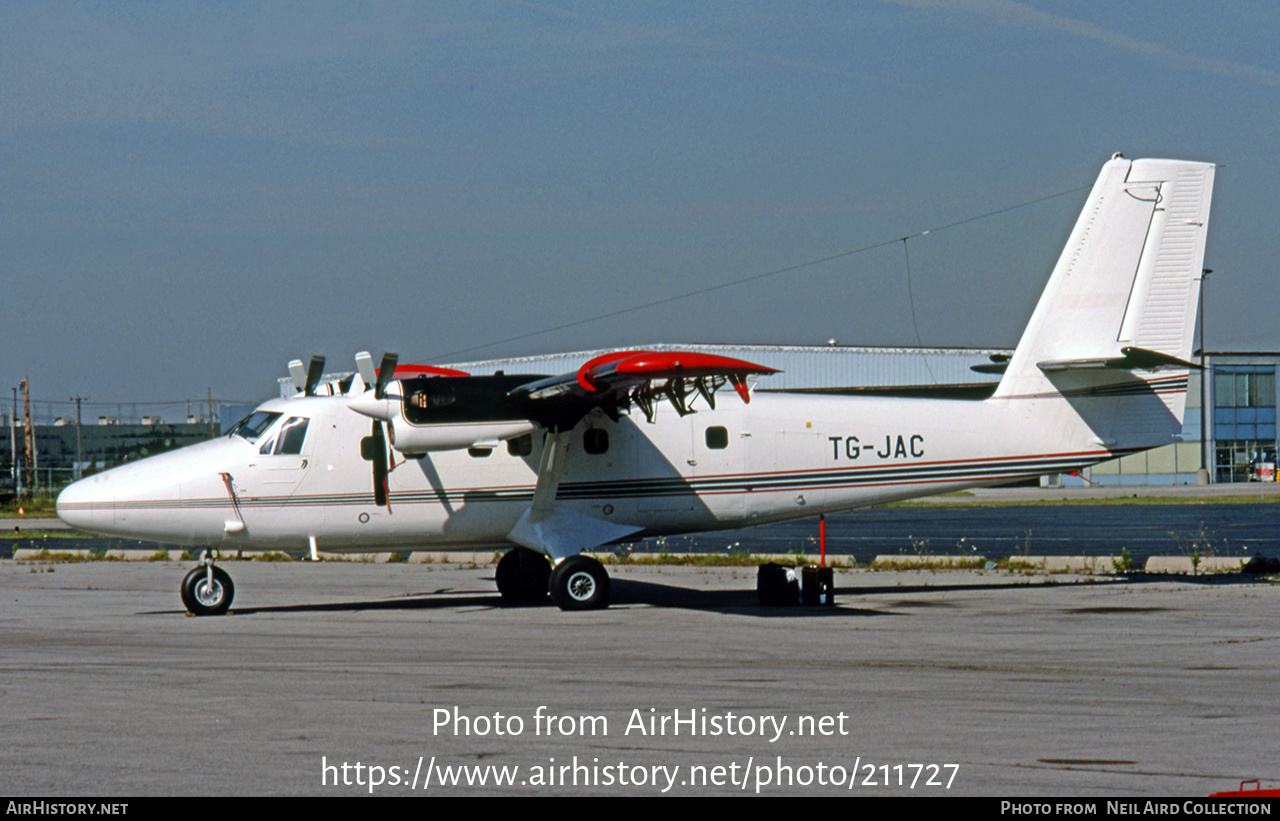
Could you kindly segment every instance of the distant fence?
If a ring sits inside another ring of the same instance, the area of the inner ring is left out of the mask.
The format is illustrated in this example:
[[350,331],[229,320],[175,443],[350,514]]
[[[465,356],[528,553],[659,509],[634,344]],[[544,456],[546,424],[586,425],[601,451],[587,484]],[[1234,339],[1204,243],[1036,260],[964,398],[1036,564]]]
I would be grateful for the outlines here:
[[[42,467],[32,471],[35,485],[32,489],[25,486],[26,476],[25,470],[19,469],[23,497],[29,497],[39,500],[55,500],[60,491],[76,479],[74,467]],[[18,495],[12,483],[11,475],[5,475],[4,485],[0,492],[0,500],[5,500]]]

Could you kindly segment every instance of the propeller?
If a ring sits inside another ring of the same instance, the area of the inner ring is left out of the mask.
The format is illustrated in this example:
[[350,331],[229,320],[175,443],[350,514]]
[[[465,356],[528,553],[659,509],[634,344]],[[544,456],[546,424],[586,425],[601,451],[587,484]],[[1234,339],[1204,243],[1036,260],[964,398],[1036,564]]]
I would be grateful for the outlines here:
[[[384,421],[375,418],[372,425],[371,434],[361,440],[361,457],[371,463],[375,503],[379,506],[389,506],[387,477],[389,470],[387,441],[389,437]],[[398,354],[384,353],[379,368],[375,371],[371,354],[365,350],[355,356],[357,369],[365,386],[373,388],[375,399],[381,400],[386,398],[386,388],[395,376]]]
[[366,387],[374,387],[375,399],[385,399],[387,385],[394,379],[399,355],[390,352],[384,353],[378,368],[374,370],[372,357],[370,353],[366,351],[358,352],[355,358],[357,369]]
[[312,356],[307,370],[305,387],[304,391],[305,395],[310,396],[315,395],[315,391],[320,382],[323,375],[325,360],[324,356]]
[[376,372],[373,366],[371,354],[367,351],[362,351],[356,354],[355,359],[357,370],[361,377],[366,389],[374,384],[376,380]]
[[325,360],[324,356],[313,356],[305,370],[301,360],[291,360],[288,365],[291,378],[297,390],[308,396],[314,395],[323,375]]
[[377,374],[375,386],[375,397],[379,399],[385,398],[386,394],[386,387],[394,377],[397,363],[398,363],[398,354],[388,352],[383,355]]
[[362,458],[372,463],[372,473],[375,502],[376,506],[388,506],[388,495],[387,476],[389,471],[387,447],[382,422],[375,419],[372,425],[371,434],[361,440],[361,454]]

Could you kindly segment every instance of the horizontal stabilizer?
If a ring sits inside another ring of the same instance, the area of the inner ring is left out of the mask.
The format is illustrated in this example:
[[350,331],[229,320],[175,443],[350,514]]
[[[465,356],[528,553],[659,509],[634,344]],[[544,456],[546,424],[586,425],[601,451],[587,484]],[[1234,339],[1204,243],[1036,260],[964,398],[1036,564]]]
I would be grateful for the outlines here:
[[1122,348],[1122,357],[1046,361],[1040,362],[1036,364],[1042,371],[1051,372],[1084,369],[1153,370],[1164,368],[1172,368],[1201,370],[1202,366],[1171,355],[1132,346]]
[[1010,355],[1006,354],[993,354],[989,356],[990,362],[978,365],[971,366],[971,370],[979,373],[990,374],[1002,374],[1007,371],[1010,359]]

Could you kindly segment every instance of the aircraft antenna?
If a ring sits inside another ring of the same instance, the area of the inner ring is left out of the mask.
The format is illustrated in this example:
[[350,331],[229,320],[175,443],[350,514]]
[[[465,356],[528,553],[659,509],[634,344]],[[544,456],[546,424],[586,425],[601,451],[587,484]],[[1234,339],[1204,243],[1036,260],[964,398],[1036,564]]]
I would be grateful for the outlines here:
[[[903,244],[904,256],[906,264],[906,276],[911,316],[918,347],[923,361],[933,383],[937,385],[938,381],[932,370],[927,356],[924,352],[924,348],[918,324],[914,301],[908,246],[909,237],[903,236],[901,240]],[[927,230],[918,235],[922,236],[929,233]]]

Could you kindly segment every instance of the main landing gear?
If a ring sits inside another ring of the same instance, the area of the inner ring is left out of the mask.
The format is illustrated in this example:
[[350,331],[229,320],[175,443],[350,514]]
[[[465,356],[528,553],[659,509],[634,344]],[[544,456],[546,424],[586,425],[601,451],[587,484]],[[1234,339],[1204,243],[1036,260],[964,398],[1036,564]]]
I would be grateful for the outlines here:
[[552,571],[549,582],[551,597],[562,610],[578,610],[601,609],[607,606],[610,592],[610,580],[606,570],[598,561],[587,556],[575,555],[561,561]]
[[528,548],[517,547],[508,551],[498,562],[495,573],[497,587],[505,603],[512,604],[523,604],[541,601],[547,594],[552,568],[546,557]]
[[229,575],[222,569],[214,565],[214,558],[207,549],[201,557],[201,565],[187,574],[180,587],[181,598],[188,611],[194,615],[199,616],[224,614],[229,608],[234,596],[234,585]]
[[552,568],[546,557],[530,549],[518,547],[507,552],[498,563],[495,574],[497,585],[504,602],[512,604],[536,603],[549,593],[553,601],[563,610],[577,610],[600,609],[607,607],[610,593],[610,579],[603,565],[595,559],[581,555],[568,557]]

